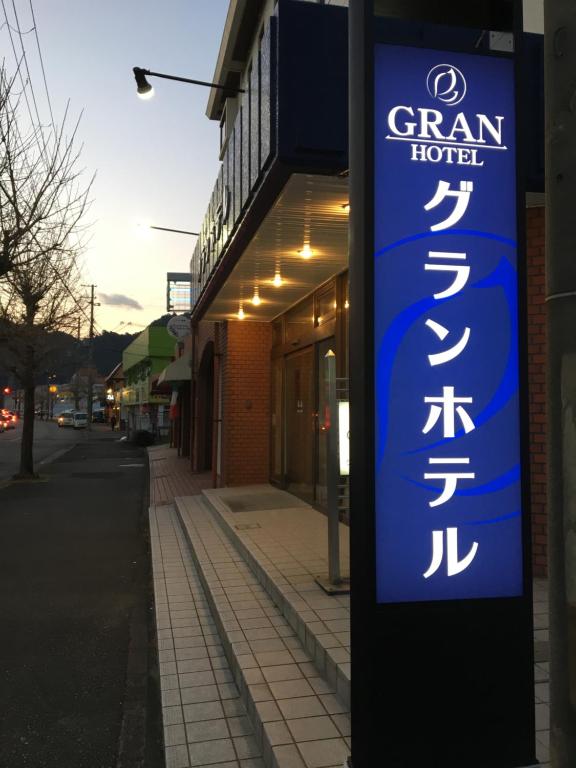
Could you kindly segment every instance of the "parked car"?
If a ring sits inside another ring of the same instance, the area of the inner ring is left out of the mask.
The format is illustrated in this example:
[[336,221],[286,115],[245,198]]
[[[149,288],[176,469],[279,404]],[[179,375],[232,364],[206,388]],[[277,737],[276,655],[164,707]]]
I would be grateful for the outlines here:
[[2,414],[0,414],[0,433],[4,432],[6,428],[5,425],[5,421],[2,416]]
[[74,426],[74,411],[63,411],[59,416],[57,420],[58,427]]
[[73,428],[76,429],[86,428],[88,424],[88,416],[86,412],[75,412],[73,415]]

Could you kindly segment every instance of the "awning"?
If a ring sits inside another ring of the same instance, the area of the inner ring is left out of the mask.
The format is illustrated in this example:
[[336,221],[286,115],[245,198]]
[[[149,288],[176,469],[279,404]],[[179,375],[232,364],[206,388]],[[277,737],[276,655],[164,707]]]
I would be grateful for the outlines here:
[[161,372],[158,378],[158,385],[169,383],[176,384],[191,380],[191,372],[190,359],[186,354],[171,363]]

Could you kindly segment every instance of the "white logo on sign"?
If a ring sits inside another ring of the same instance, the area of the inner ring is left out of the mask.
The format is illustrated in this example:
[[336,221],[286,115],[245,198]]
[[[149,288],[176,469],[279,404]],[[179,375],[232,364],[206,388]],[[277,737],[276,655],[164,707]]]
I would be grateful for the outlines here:
[[466,93],[466,81],[461,71],[452,65],[448,64],[438,64],[429,71],[426,81],[427,90],[431,97],[438,100],[447,105],[454,106],[460,103],[463,99]]

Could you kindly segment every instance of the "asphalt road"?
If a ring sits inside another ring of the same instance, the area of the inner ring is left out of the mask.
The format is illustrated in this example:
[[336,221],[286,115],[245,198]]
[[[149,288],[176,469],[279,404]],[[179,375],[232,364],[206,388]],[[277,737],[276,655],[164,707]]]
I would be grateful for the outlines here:
[[118,440],[119,435],[100,431],[56,439],[42,438],[43,447],[59,451],[68,440],[82,440],[80,444],[41,469],[42,477],[37,481],[11,483],[0,488],[0,764],[1,768],[159,768],[163,765],[148,533],[147,500],[148,476],[146,452]]
[[[76,443],[85,441],[88,437],[87,430],[76,430],[69,428],[59,428],[55,422],[48,422],[35,419],[34,459],[36,463],[41,462],[57,452]],[[8,430],[0,434],[0,481],[10,478],[18,471],[20,454],[22,426],[20,422],[14,430]]]

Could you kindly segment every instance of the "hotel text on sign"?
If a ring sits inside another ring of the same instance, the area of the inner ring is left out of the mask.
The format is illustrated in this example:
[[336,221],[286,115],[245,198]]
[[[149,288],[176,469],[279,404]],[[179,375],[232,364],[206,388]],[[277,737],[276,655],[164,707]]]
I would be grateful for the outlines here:
[[375,268],[374,295],[376,531],[377,601],[400,602],[512,596],[522,595],[522,531],[518,349],[514,79],[511,59],[377,44],[375,55]]

